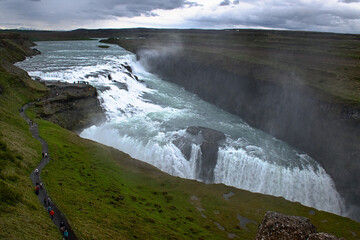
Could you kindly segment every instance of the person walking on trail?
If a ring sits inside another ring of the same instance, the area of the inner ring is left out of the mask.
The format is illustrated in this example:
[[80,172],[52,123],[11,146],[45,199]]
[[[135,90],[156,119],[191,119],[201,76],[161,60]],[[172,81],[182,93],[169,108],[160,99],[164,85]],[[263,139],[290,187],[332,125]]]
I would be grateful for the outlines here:
[[36,168],[35,170],[35,174],[38,175],[39,173],[39,169]]
[[69,234],[67,230],[65,228],[63,235],[63,240],[69,239],[68,238]]
[[36,183],[34,189],[35,187],[35,194],[38,195],[39,195],[40,186],[39,183]]
[[52,209],[51,206],[48,206],[47,211],[48,209],[48,212],[49,214]]
[[60,230],[62,234],[63,235],[66,229],[65,230],[65,226],[64,222],[61,222],[60,225]]
[[52,209],[49,213],[51,217],[52,220],[53,218],[55,213]]
[[44,159],[44,157],[45,153],[43,151],[42,153],[42,159]]

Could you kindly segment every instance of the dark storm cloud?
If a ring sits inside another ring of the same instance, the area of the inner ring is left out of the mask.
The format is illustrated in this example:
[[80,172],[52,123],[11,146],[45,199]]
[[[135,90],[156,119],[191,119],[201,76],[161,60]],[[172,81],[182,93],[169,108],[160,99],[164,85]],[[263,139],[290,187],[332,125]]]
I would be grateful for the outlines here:
[[147,16],[152,16],[157,15],[151,12],[157,9],[171,10],[176,8],[196,6],[196,3],[183,0],[145,0],[103,0],[99,1],[93,0],[48,0],[44,1],[38,0],[0,0],[0,28],[3,23],[1,18],[26,23],[29,21],[35,25],[41,22],[49,24],[58,24],[61,22],[69,21],[73,23],[77,22],[80,24],[89,21],[105,19],[111,19],[117,17],[134,17],[142,15]]

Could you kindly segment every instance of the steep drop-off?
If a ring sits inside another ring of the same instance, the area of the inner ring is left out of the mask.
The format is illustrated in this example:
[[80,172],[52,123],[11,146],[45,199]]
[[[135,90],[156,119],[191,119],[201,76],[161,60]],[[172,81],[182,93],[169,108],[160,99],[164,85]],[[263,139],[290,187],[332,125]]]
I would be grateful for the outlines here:
[[38,106],[42,106],[42,110],[38,113],[40,117],[53,122],[69,130],[78,131],[95,124],[105,121],[105,116],[98,100],[96,88],[86,83],[78,83],[70,84],[62,82],[55,82],[53,81],[44,83],[49,89],[49,93],[46,98],[37,103]]
[[356,75],[359,71],[360,64],[356,47],[359,43],[359,37],[332,34],[261,31],[246,31],[232,34],[220,31],[216,34],[207,33],[199,37],[196,32],[192,34],[179,34],[167,41],[160,33],[130,39],[111,39],[107,42],[117,43],[136,53],[139,59],[150,71],[159,75],[165,80],[179,84],[187,90],[197,94],[203,99],[239,116],[253,126],[259,128],[284,141],[306,152],[316,159],[334,179],[337,188],[347,201],[352,217],[359,219],[360,194],[358,173],[360,169],[360,115],[359,86]]

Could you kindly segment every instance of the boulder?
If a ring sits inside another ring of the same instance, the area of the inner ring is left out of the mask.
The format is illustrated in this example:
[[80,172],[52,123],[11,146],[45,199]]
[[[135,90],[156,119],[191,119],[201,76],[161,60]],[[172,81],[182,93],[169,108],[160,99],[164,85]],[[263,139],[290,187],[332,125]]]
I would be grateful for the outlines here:
[[218,152],[219,146],[226,138],[224,133],[208,128],[195,126],[191,126],[186,129],[186,136],[178,136],[174,141],[173,139],[173,144],[177,146],[183,154],[186,159],[190,160],[192,148],[192,144],[200,145],[201,153],[196,160],[196,177],[201,180],[205,182],[214,182],[214,169],[217,163]]
[[296,216],[290,216],[275,212],[268,211],[265,215],[264,219],[263,219],[258,228],[258,232],[255,240],[276,240],[280,239],[303,240],[307,240],[310,235],[318,232],[315,226],[311,224],[310,220],[308,218]]

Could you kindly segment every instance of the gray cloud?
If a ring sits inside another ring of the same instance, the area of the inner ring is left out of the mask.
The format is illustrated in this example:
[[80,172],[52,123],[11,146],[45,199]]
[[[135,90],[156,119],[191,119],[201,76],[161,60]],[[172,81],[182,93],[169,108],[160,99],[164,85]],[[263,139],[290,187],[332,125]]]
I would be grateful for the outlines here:
[[218,5],[222,6],[226,6],[231,4],[230,0],[224,0]]
[[[227,11],[199,16],[194,16],[191,20],[205,28],[213,27],[222,28],[230,28],[234,26],[258,28],[273,28],[278,29],[301,30],[339,32],[360,33],[360,6],[355,7],[346,5],[332,1],[330,5],[326,2],[314,1],[282,0],[267,1],[255,0],[251,1],[243,0],[247,5],[246,9],[241,7],[241,5],[235,5]],[[230,5],[231,1],[223,1],[224,5]],[[353,2],[356,0],[343,0],[349,2]]]
[[[134,17],[143,15],[146,16],[155,16],[156,14],[151,11],[159,9],[169,10],[182,7],[187,7],[196,6],[195,2],[191,2],[184,0],[145,0],[104,0],[100,1],[94,0],[65,0],[61,1],[57,0],[48,0],[44,1],[38,0],[0,0],[0,15],[2,15],[4,19],[27,23],[29,21],[34,24],[41,22],[49,24],[57,24],[68,21],[70,22],[82,24],[87,21],[91,21],[105,19],[112,19],[116,17]],[[0,28],[3,23],[0,16]]]
[[339,0],[339,2],[352,3],[356,2],[360,2],[360,0]]
[[196,2],[185,1],[184,4],[185,7],[191,7],[202,6],[204,5],[199,4]]
[[218,5],[221,6],[227,6],[233,4],[235,5],[240,3],[240,0],[235,0],[231,2],[230,0],[224,0]]
[[[101,24],[111,21],[120,23],[118,17],[122,17],[121,21],[135,21],[132,26],[194,28],[231,28],[235,27],[268,28],[339,32],[360,33],[360,0],[329,0],[325,1],[315,0],[308,0],[304,1],[292,0],[216,0],[217,8],[210,4],[204,3],[204,7],[195,0],[122,0],[40,0],[0,0],[0,28],[21,27],[44,29],[65,29],[107,27]],[[180,15],[174,15],[175,20],[171,21],[173,12],[166,16],[165,21],[162,20],[162,14],[167,15],[167,10],[178,9],[177,13],[181,11]],[[188,11],[188,8],[199,8],[195,11],[189,10],[185,15],[183,11]],[[137,15],[150,19],[136,19]],[[155,11],[159,9],[166,11]]]

